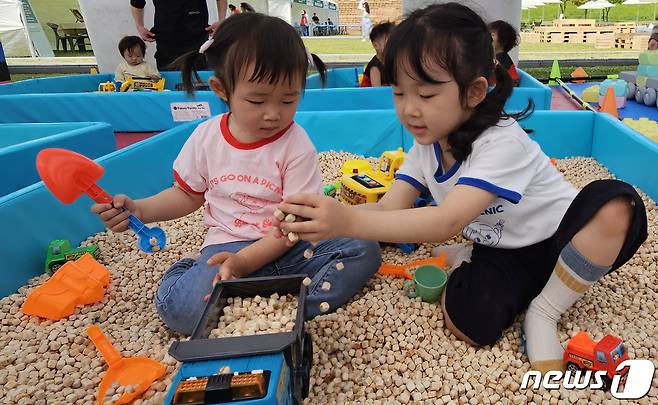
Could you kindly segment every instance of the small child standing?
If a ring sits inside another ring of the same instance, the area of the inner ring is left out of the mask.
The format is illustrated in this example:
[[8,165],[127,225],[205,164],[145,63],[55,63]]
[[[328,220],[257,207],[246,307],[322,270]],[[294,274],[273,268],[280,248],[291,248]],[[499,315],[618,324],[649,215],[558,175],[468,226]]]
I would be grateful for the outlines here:
[[307,317],[311,318],[329,310],[335,310],[352,298],[378,269],[381,261],[380,247],[376,242],[347,239],[327,239],[314,246],[306,241],[290,247],[270,232],[275,208],[288,196],[301,192],[322,195],[322,181],[315,149],[304,129],[294,122],[293,118],[302,97],[309,65],[312,61],[323,77],[325,68],[317,56],[309,54],[295,29],[283,20],[258,13],[241,13],[224,20],[211,39],[179,59],[183,84],[191,92],[196,65],[203,57],[215,74],[207,80],[213,92],[229,105],[229,112],[201,123],[189,137],[173,164],[174,186],[152,196],[134,201],[124,195],[116,195],[113,204],[95,204],[92,208],[112,231],[121,232],[128,228],[127,217],[130,211],[145,223],[175,219],[190,214],[205,205],[203,221],[208,230],[198,258],[184,258],[173,264],[165,273],[155,297],[156,308],[163,322],[171,329],[186,334],[191,334],[205,307],[204,297],[212,291],[214,282],[239,278],[302,274],[311,279],[306,298]]
[[376,54],[365,67],[360,87],[371,87],[388,86],[389,84],[382,77],[383,67],[384,49],[389,36],[395,25],[390,22],[384,22],[375,25],[370,32],[370,38],[372,45],[376,52]]
[[125,36],[118,44],[119,51],[124,60],[117,67],[115,71],[115,81],[120,82],[124,82],[131,77],[149,78],[152,80],[160,80],[160,75],[157,69],[148,63],[144,61],[146,46],[145,42],[140,38],[136,36]]
[[514,86],[519,86],[520,78],[516,69],[516,67],[508,53],[519,44],[519,39],[517,31],[508,22],[501,20],[490,23],[488,27],[492,37],[496,61],[507,71],[512,79]]

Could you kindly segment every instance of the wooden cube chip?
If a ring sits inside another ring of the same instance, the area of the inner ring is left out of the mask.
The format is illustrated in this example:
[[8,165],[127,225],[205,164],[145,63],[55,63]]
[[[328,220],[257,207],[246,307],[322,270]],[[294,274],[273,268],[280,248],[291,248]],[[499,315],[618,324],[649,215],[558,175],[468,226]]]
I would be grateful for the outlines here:
[[285,213],[278,209],[276,209],[273,214],[273,215],[277,220],[282,221],[283,221],[286,216]]

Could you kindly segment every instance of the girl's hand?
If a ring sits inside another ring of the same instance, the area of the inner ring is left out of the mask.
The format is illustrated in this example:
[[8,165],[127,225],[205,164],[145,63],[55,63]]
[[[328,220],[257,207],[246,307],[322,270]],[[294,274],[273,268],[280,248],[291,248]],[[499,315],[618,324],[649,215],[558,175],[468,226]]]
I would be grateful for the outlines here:
[[303,218],[307,220],[299,222],[288,223],[288,222],[275,221],[274,225],[280,228],[284,233],[291,232],[297,233],[300,239],[315,242],[334,238],[343,235],[348,235],[351,222],[352,213],[350,209],[333,198],[314,194],[301,193],[289,197],[278,208],[286,214],[293,214],[299,218]]
[[[237,254],[229,252],[221,252],[214,255],[206,262],[210,265],[219,265],[220,269],[213,279],[211,290],[211,293],[214,288],[220,281],[227,280],[237,279],[248,272],[248,267],[245,259],[241,256]],[[207,302],[211,294],[205,295],[203,300]]]
[[122,232],[127,230],[129,225],[128,215],[132,214],[139,218],[141,217],[141,211],[135,202],[126,195],[119,194],[114,197],[113,204],[93,204],[90,211],[99,215],[105,226],[114,232]]
[[213,281],[213,287],[217,282],[221,281],[237,279],[249,272],[249,267],[247,262],[244,258],[238,254],[229,252],[221,252],[214,255],[206,262],[210,265],[220,265],[219,271]]

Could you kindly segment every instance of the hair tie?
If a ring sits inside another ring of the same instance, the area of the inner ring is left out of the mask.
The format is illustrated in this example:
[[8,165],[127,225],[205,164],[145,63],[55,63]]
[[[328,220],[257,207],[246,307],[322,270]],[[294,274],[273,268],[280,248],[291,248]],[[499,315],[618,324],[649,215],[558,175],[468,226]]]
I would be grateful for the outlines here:
[[308,48],[305,48],[306,53],[309,64],[311,67],[315,67],[315,64],[311,53]]
[[210,47],[214,42],[214,38],[210,38],[202,44],[199,49],[199,53],[202,54],[204,54]]

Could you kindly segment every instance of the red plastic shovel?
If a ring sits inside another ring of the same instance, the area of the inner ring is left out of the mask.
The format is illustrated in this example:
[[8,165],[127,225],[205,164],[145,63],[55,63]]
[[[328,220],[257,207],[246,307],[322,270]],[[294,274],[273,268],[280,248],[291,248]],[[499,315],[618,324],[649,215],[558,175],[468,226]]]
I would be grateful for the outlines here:
[[[95,183],[104,175],[104,168],[97,163],[85,156],[69,150],[58,148],[48,148],[39,152],[36,159],[37,170],[41,178],[48,189],[58,200],[65,204],[70,204],[83,194],[87,194],[95,202],[103,204],[112,204],[114,198]],[[130,214],[129,219],[130,228],[139,236],[139,248],[146,252],[153,252],[153,246],[158,246],[161,251],[166,243],[166,236],[163,230],[158,227],[149,228],[136,217]],[[157,243],[151,243],[153,237]]]

